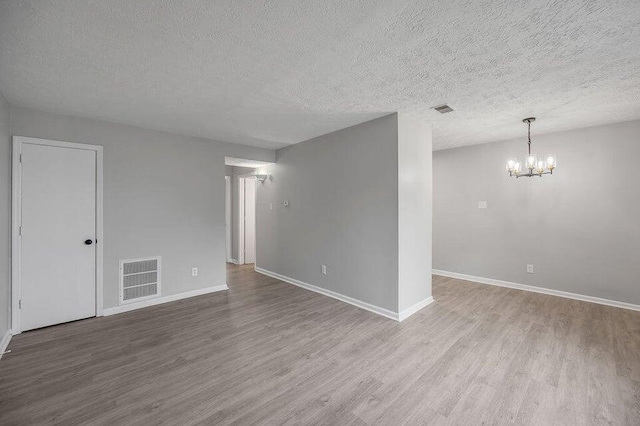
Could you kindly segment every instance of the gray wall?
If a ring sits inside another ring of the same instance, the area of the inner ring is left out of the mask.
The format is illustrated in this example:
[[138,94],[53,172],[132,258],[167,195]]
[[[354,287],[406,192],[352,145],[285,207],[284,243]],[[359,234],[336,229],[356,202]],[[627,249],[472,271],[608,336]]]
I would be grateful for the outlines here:
[[7,331],[10,327],[10,311],[11,303],[10,299],[11,279],[11,140],[9,127],[10,115],[10,108],[4,97],[0,93],[0,340],[4,337]]
[[[516,140],[434,152],[434,269],[454,272],[536,286],[631,303],[640,304],[640,181],[637,164],[640,154],[640,121],[635,121],[536,136],[533,125],[533,151],[540,154],[557,153],[558,169],[553,175],[540,178],[508,178],[504,164],[507,157],[523,158],[526,151],[526,129],[523,125],[523,137]],[[478,210],[478,201],[488,201],[488,210]],[[534,264],[534,274],[526,274],[527,263]]]
[[[382,118],[306,141],[277,151],[277,163],[262,170],[273,176],[262,185],[258,185],[257,202],[257,266],[329,290],[396,312],[398,307],[398,139],[397,116],[393,114]],[[321,264],[327,265],[328,275],[321,274]],[[289,207],[282,206],[285,199],[290,201]],[[273,203],[273,211],[269,210],[269,202]]]
[[[225,268],[224,157],[228,156],[274,162],[275,152],[268,150],[177,135],[99,121],[57,115],[19,108],[11,108],[11,133],[18,135],[100,145],[104,146],[104,308],[118,306],[118,261],[122,259],[161,255],[163,262],[162,296],[213,286],[223,285],[226,281]],[[198,277],[191,277],[191,267],[199,267]],[[5,195],[7,185],[3,185],[1,195]],[[7,241],[2,240],[3,248]]]

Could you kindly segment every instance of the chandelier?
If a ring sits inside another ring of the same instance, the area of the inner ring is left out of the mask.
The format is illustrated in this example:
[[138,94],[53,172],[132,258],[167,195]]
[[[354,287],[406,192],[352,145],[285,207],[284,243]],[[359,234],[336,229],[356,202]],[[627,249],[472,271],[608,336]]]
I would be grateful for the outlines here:
[[536,120],[535,117],[524,118],[522,121],[528,125],[528,154],[524,162],[524,167],[525,171],[523,174],[523,166],[521,162],[514,158],[507,159],[506,166],[506,170],[509,174],[510,177],[524,177],[541,176],[545,174],[552,174],[554,169],[556,168],[556,156],[552,154],[548,154],[545,156],[540,156],[531,153],[531,123]]

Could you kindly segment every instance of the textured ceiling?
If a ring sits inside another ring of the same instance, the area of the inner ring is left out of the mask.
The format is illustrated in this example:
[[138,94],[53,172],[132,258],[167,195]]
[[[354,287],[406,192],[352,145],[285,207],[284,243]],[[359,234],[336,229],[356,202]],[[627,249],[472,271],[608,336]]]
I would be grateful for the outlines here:
[[[539,133],[640,118],[640,2],[636,0],[573,1],[569,0],[452,0],[446,1],[362,0],[216,1],[80,0],[16,1],[0,1],[0,90],[10,103],[57,113],[94,118],[220,140],[273,148],[280,147],[397,111],[432,124],[436,150],[525,135],[522,117],[538,116],[532,131]],[[441,116],[429,107],[447,102],[457,111]]]

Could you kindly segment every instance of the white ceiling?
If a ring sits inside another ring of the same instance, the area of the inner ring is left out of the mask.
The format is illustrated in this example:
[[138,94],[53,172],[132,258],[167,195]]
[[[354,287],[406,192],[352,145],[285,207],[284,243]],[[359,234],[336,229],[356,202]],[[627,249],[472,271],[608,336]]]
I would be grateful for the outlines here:
[[[640,118],[640,3],[636,0],[575,1],[571,0],[460,0],[416,1],[331,0],[248,1],[52,0],[0,2],[0,90],[10,103],[59,113],[100,119],[190,135],[271,148],[280,147],[397,111],[433,124],[435,149],[479,143],[525,135],[522,117],[538,116],[532,131],[539,133]],[[441,116],[429,107],[447,102],[456,110]]]

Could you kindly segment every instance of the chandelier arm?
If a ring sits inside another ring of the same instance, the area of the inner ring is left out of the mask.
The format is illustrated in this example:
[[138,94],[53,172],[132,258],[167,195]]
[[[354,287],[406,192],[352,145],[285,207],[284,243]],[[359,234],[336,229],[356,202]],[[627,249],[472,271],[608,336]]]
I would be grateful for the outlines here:
[[512,175],[510,174],[511,177],[517,177],[515,178],[524,177],[529,177],[540,176],[548,174],[553,174],[552,171],[547,171],[549,172],[535,173],[531,173]]

